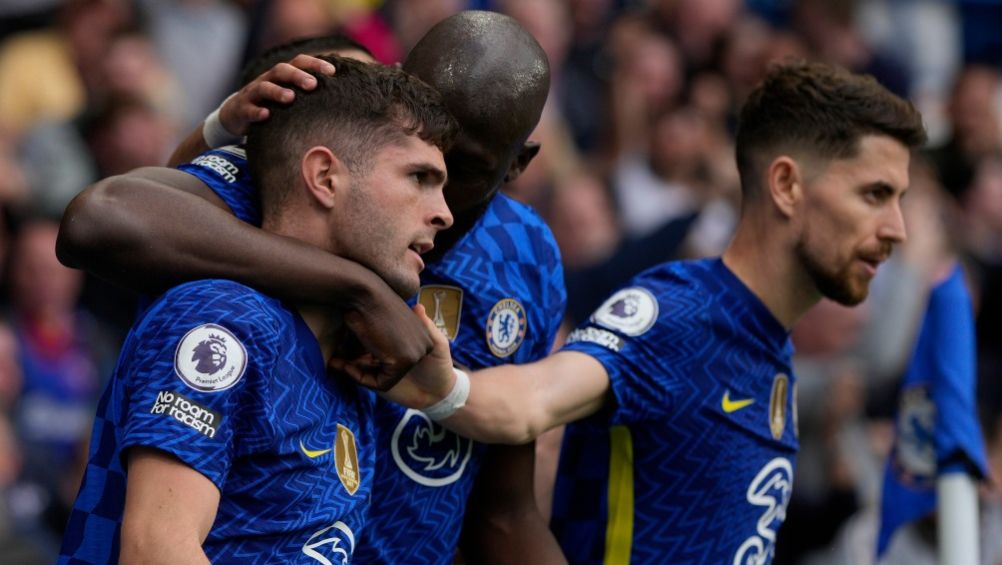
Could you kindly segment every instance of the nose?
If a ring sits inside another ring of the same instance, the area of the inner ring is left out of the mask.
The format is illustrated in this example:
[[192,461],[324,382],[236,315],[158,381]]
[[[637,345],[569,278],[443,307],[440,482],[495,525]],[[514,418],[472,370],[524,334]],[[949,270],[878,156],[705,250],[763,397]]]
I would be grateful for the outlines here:
[[897,244],[904,243],[907,239],[907,233],[903,215],[899,203],[895,202],[893,206],[888,207],[877,234],[879,239]]
[[452,214],[445,200],[443,192],[439,190],[432,199],[431,206],[430,224],[437,230],[440,231],[447,229],[453,225],[454,219]]

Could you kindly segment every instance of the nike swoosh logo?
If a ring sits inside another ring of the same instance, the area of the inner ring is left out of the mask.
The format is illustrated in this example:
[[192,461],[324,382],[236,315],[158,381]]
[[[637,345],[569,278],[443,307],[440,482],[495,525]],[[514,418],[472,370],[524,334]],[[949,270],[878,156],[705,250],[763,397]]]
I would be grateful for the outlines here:
[[726,391],[722,399],[722,408],[725,413],[732,413],[748,406],[755,402],[754,398],[745,399],[732,401],[729,396],[729,391]]
[[314,459],[323,455],[333,450],[330,448],[322,450],[310,450],[305,447],[300,440],[300,447],[302,451],[305,455],[311,459]]

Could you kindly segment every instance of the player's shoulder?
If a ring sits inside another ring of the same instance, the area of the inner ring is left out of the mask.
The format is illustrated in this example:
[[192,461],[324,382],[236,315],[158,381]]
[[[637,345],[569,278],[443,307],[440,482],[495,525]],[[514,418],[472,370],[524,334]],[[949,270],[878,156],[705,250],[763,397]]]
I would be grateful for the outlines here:
[[206,171],[212,172],[225,182],[232,183],[243,179],[247,166],[247,159],[246,152],[242,146],[233,145],[208,150],[196,157],[188,163],[182,164],[178,168],[183,171],[191,173]]
[[713,302],[712,291],[705,282],[713,267],[711,260],[675,261],[660,264],[637,275],[626,285],[608,297],[592,315],[591,320],[603,326],[614,328],[629,336],[638,336],[646,333],[658,322],[658,334],[674,329],[690,331],[706,324],[709,309]]
[[519,201],[501,192],[499,192],[492,200],[485,213],[485,218],[490,223],[499,223],[515,221],[524,222],[533,225],[541,224],[545,226],[545,223],[536,211],[529,205]]
[[553,239],[552,232],[548,225],[535,209],[528,205],[500,192],[492,201],[484,215],[483,222],[484,227],[499,226],[519,226],[533,237],[545,238],[549,240]]
[[190,162],[195,163],[202,161],[207,157],[213,156],[224,159],[231,162],[242,165],[246,164],[247,160],[247,154],[244,145],[230,145],[221,147],[209,149],[195,158]]
[[695,260],[672,261],[660,264],[650,268],[642,272],[632,279],[628,286],[635,286],[645,288],[650,292],[660,301],[674,301],[691,296],[694,299],[705,300],[713,294],[713,288],[707,284],[708,280],[713,277],[718,259],[699,259]]
[[208,298],[223,297],[245,297],[256,296],[265,299],[266,295],[257,290],[238,282],[227,279],[201,279],[176,285],[164,293],[161,299],[174,300],[203,296]]
[[285,321],[291,314],[279,300],[238,282],[224,279],[206,279],[181,284],[170,289],[155,301],[147,313],[147,317],[167,318],[171,317],[238,320],[242,323],[259,323],[269,321],[273,324]]
[[519,259],[525,261],[533,261],[542,265],[560,263],[559,249],[552,231],[543,218],[530,206],[499,192],[491,202],[480,221],[475,225],[465,242],[469,245],[475,246],[490,254],[493,258],[503,260]]
[[270,297],[254,289],[230,280],[207,279],[187,283],[171,288],[154,302],[130,331],[129,342],[141,355],[144,349],[155,348],[160,344],[175,344],[178,349],[190,348],[193,353],[202,343],[219,342],[243,353],[235,358],[254,358],[257,363],[269,363],[268,359],[276,359],[281,356],[295,333],[295,316],[278,299]]

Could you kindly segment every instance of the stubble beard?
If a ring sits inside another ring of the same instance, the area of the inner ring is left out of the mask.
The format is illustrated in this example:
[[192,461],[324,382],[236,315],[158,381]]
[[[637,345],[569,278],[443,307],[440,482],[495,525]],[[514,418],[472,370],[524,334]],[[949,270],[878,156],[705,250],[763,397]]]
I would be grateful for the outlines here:
[[345,251],[344,257],[360,264],[380,277],[395,293],[405,299],[412,297],[418,292],[420,284],[418,275],[412,273],[404,264],[404,259],[399,252],[394,251],[394,227],[392,222],[382,211],[374,210],[368,202],[360,201],[351,203],[353,218],[366,218],[364,224],[350,226],[357,239]]
[[[418,292],[420,283],[417,275],[412,275],[410,271],[404,267],[402,258],[397,256],[396,261],[386,238],[382,238],[375,233],[371,233],[366,241],[368,250],[365,257],[354,259],[381,277],[393,291],[404,299],[410,298]],[[374,226],[373,232],[379,232],[379,227]]]
[[854,285],[855,278],[851,271],[853,263],[849,263],[843,268],[837,271],[830,270],[812,251],[803,239],[798,242],[796,249],[797,256],[801,265],[821,295],[845,306],[856,306],[865,300],[868,294],[869,282],[865,281]]

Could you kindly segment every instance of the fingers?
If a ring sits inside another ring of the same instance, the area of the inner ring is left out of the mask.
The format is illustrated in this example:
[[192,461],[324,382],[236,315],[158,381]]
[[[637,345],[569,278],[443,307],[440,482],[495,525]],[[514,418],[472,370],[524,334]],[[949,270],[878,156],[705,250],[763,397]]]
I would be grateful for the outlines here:
[[299,87],[305,90],[311,90],[316,87],[316,79],[313,75],[306,71],[296,67],[289,63],[278,63],[252,82],[267,82]]
[[308,55],[300,54],[287,63],[279,63],[258,77],[251,84],[259,82],[279,88],[282,92],[277,92],[270,88],[261,92],[265,99],[285,103],[291,102],[294,97],[294,92],[278,85],[289,85],[296,86],[304,90],[313,90],[318,83],[312,73],[327,75],[333,75],[336,69],[330,62]]
[[434,323],[428,316],[426,310],[422,304],[418,303],[412,309],[422,322],[426,330],[431,337],[435,349],[443,347],[448,348],[448,342],[444,333]]
[[355,359],[349,360],[333,357],[328,360],[328,371],[347,375],[358,384],[366,387],[381,390],[384,388],[380,364],[370,355],[367,354]]
[[307,91],[312,90],[317,87],[317,80],[311,73],[333,75],[336,68],[329,62],[312,56],[300,54],[287,63],[279,63],[250,82],[235,95],[226,101],[220,111],[220,120],[226,130],[235,135],[245,135],[250,124],[268,119],[270,112],[265,106],[270,103],[290,104],[295,100],[295,91],[288,87],[295,86]]
[[[258,104],[266,102],[276,102],[285,104],[290,103],[295,99],[295,93],[292,89],[286,88],[275,82],[265,81],[255,81],[246,86],[246,97],[248,102]],[[287,82],[283,84],[291,84]]]
[[329,75],[335,74],[335,66],[329,62],[310,55],[300,54],[289,61],[289,65],[305,71],[311,71],[322,74]]
[[245,87],[248,101],[258,105],[265,102],[291,103],[295,98],[295,92],[287,86],[295,86],[305,90],[311,90],[317,87],[317,80],[311,73],[330,75],[334,74],[335,68],[330,62],[308,55],[300,54],[287,63],[279,63],[258,77]]

